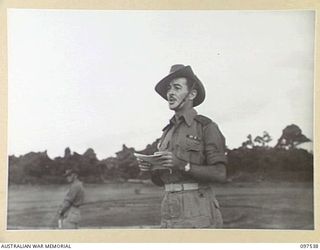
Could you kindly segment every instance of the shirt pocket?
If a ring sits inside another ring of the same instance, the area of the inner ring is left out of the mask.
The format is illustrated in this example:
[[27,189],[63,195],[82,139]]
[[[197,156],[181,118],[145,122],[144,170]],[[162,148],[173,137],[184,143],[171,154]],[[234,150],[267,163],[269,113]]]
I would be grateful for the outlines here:
[[197,137],[190,135],[186,135],[185,139],[184,144],[186,147],[186,148],[197,149],[199,148],[200,151],[201,147],[201,144],[202,140]]
[[192,139],[187,136],[179,143],[179,144],[177,148],[177,157],[187,162],[200,165],[203,163],[203,152],[202,148],[203,148],[201,140]]

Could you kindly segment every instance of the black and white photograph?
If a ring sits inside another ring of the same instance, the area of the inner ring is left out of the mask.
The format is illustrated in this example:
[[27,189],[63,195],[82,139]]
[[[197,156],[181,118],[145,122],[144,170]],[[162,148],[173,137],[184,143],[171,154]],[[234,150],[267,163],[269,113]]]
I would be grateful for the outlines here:
[[314,109],[315,10],[97,10],[9,8],[7,13],[8,94],[7,197],[6,226],[8,231],[19,230],[152,229],[204,229],[229,231],[227,229],[282,230],[300,230],[311,231],[315,229],[314,183]]

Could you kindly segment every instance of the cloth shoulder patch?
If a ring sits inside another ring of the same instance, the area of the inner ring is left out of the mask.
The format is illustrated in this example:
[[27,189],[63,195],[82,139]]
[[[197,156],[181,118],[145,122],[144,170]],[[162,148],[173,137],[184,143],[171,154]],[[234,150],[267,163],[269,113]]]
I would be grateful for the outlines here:
[[194,119],[199,122],[202,126],[205,126],[213,122],[212,121],[210,118],[209,118],[205,116],[201,115],[196,115]]

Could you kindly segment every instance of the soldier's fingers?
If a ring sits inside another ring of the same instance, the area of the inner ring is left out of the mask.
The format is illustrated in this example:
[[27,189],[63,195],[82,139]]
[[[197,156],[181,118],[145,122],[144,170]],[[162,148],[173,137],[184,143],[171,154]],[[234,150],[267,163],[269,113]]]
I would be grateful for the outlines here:
[[139,164],[139,167],[151,167],[151,164],[149,163],[142,163],[144,164]]
[[166,162],[161,165],[164,167],[173,167],[173,163],[171,162]]
[[166,152],[164,151],[158,151],[153,154],[159,156],[157,155],[162,155]]
[[152,164],[145,161],[141,161],[143,162],[139,162],[139,165],[144,166],[152,166],[150,165]]
[[143,171],[149,171],[150,169],[150,167],[140,167],[140,170]]
[[138,163],[147,163],[147,162],[138,158],[137,162],[138,160]]
[[164,164],[173,164],[173,161],[169,159],[170,160],[164,160],[160,163],[163,165]]
[[160,165],[163,166],[166,164],[172,164],[172,162],[167,160],[164,160],[160,162]]
[[148,166],[139,166],[140,170],[150,169],[152,167]]
[[150,169],[140,169],[141,172],[146,172],[150,171]]
[[163,160],[172,159],[172,155],[162,155],[160,158],[160,160]]
[[139,167],[142,168],[150,168],[150,166],[149,165],[139,164]]

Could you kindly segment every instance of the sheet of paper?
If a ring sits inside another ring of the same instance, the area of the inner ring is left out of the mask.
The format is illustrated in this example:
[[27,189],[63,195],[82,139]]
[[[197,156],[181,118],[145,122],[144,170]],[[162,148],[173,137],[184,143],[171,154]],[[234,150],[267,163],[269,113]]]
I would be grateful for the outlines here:
[[141,160],[145,161],[151,164],[152,166],[151,165],[152,170],[164,169],[168,169],[168,168],[161,166],[160,161],[159,163],[159,159],[161,155],[162,154],[147,155],[136,153],[134,153],[135,156]]

